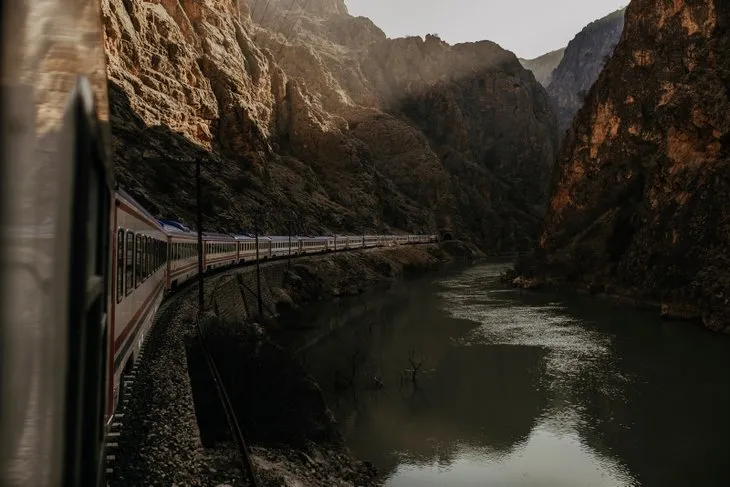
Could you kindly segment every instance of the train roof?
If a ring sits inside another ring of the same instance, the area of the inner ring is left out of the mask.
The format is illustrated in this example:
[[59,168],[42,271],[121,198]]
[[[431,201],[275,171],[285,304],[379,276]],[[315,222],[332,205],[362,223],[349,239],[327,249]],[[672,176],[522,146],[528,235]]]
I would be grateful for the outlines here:
[[164,230],[169,232],[180,233],[194,233],[193,231],[181,223],[173,220],[162,219],[158,220],[158,221]]
[[213,232],[203,232],[203,240],[206,241],[216,240],[223,241],[228,241],[233,242],[237,240],[229,234]]
[[155,223],[158,227],[162,228],[162,223],[156,218],[147,210],[141,205],[128,193],[121,188],[117,188],[115,192],[115,197],[125,201],[128,204],[132,206],[136,210],[149,219],[150,221]]
[[[231,235],[231,236],[234,240],[241,241],[250,241],[255,240],[255,236],[244,234],[233,234],[235,235]],[[270,237],[261,235],[258,236],[259,240],[270,240]]]

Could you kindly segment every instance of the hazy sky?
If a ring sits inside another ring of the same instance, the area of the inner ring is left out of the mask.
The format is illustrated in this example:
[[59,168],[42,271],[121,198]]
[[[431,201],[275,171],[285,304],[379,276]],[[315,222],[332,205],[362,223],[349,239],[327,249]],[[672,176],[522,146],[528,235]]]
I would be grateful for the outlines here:
[[586,25],[628,4],[628,0],[345,0],[351,15],[369,17],[390,37],[436,33],[449,44],[488,39],[524,58],[532,58],[564,46]]

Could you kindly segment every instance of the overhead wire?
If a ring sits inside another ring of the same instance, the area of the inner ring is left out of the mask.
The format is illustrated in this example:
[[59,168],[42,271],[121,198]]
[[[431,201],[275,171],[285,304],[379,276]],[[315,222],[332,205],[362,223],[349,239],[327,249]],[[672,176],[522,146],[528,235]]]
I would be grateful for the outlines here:
[[[261,27],[263,28],[263,24],[271,2],[271,0],[267,0],[267,2],[265,6],[263,14],[260,21],[258,22]],[[257,30],[255,35],[254,36],[254,43],[256,43],[259,31],[260,30]],[[254,20],[252,15],[252,21],[253,19],[255,24],[255,18]]]
[[255,12],[257,9],[257,5],[258,7],[259,0],[255,0],[253,8],[251,11],[251,18],[255,23]]
[[[285,36],[285,40],[283,44],[278,48],[276,55],[277,59],[281,53],[288,42],[289,42],[291,34],[292,34],[297,24],[301,21],[301,16],[293,21],[288,33]],[[302,8],[303,11],[306,11],[306,7],[307,7],[310,0],[306,0]]]
[[281,22],[281,26],[283,29],[283,27],[286,23],[288,17],[292,11],[294,6],[297,2],[299,0],[292,0],[292,2],[286,12]]
[[[292,0],[284,15],[278,23],[274,30],[278,30],[280,28],[284,30],[286,22],[289,17],[295,6],[299,0]],[[282,50],[284,45],[288,42],[290,36],[293,31],[295,26],[299,19],[297,19],[293,22],[289,32],[285,36],[285,41],[283,45],[277,50],[276,57],[278,57]],[[271,0],[267,0],[267,3],[263,14],[261,19],[259,23],[262,27],[265,20],[266,15],[268,11]],[[256,42],[258,33],[258,31],[254,37],[254,42]],[[306,0],[304,6],[305,10],[309,0]]]

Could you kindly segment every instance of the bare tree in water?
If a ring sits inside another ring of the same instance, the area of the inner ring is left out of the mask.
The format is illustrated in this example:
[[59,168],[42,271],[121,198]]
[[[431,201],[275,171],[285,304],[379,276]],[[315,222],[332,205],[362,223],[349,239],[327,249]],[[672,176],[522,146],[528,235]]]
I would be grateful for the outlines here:
[[401,377],[401,386],[404,382],[406,377],[410,374],[410,379],[413,384],[417,386],[417,380],[419,371],[421,370],[425,362],[426,358],[422,355],[417,358],[416,354],[414,349],[410,349],[408,357],[408,361],[411,368],[405,370],[405,377],[403,374]]

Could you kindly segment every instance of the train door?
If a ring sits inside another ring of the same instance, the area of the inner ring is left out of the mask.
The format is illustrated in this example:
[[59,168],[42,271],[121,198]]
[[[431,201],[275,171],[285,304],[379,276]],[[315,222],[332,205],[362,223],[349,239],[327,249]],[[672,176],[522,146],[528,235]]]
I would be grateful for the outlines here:
[[86,105],[92,98],[86,81],[81,79],[70,116],[75,127],[74,148],[74,177],[72,181],[68,289],[68,357],[66,416],[66,479],[78,479],[73,485],[98,485],[102,480],[101,475],[105,461],[103,447],[106,419],[106,396],[108,381],[112,370],[109,350],[110,336],[108,311],[110,299],[108,275],[110,268],[109,256],[112,227],[110,220],[113,196],[102,145],[92,106]]

